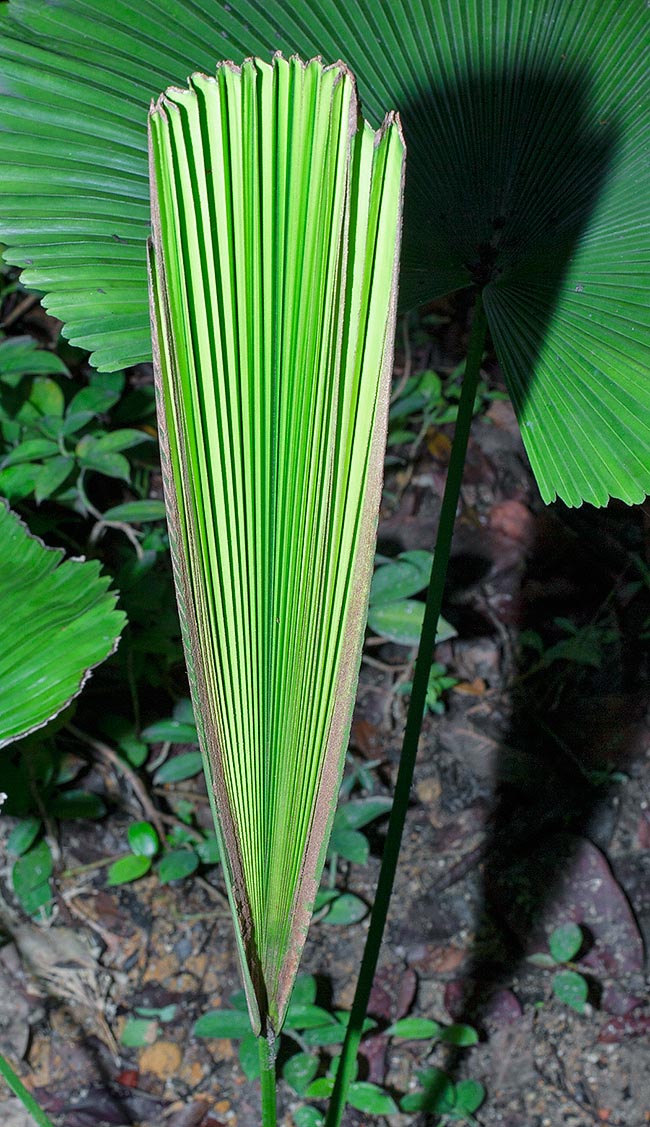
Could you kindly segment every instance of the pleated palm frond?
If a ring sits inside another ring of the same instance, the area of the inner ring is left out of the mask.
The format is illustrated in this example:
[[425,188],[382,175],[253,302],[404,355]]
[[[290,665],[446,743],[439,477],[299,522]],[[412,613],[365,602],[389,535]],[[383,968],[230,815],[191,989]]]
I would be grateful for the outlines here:
[[91,669],[105,660],[115,649],[126,620],[124,613],[116,609],[114,593],[109,590],[109,578],[101,575],[98,561],[63,560],[64,551],[48,548],[32,535],[17,515],[0,499],[0,748],[43,726],[80,693],[90,674]]
[[229,6],[213,0],[12,0],[0,7],[0,153],[2,193],[0,235],[9,245],[8,260],[25,268],[25,282],[45,292],[48,308],[65,322],[71,340],[94,351],[94,363],[109,370],[150,357],[145,258],[149,208],[144,116],[151,96],[199,68],[211,73],[218,57],[268,56],[275,50],[344,59],[357,77],[365,112],[377,123],[387,105],[401,111],[409,152],[401,291],[403,308],[471,284],[485,286],[485,304],[492,333],[542,496],[603,505],[610,495],[635,503],[650,489],[649,443],[650,279],[650,10],[644,0],[359,0],[352,8],[341,0],[241,0]]
[[151,267],[155,350],[170,536],[188,662],[207,775],[226,868],[253,1024],[271,1034],[280,1027],[302,948],[321,872],[347,744],[364,627],[380,495],[392,359],[404,150],[398,123],[389,116],[378,133],[359,119],[354,82],[345,67],[276,59],[218,66],[216,77],[194,75],[187,90],[171,89],[155,104],[150,119],[154,230]]

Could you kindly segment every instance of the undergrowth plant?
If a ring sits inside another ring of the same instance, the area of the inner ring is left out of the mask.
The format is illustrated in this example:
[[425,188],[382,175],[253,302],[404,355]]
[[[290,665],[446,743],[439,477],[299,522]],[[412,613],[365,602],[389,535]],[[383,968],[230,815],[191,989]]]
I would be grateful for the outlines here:
[[[358,78],[365,111],[377,124],[387,109],[401,112],[409,151],[400,296],[403,307],[463,288],[475,295],[474,313],[389,830],[358,988],[328,1111],[328,1127],[341,1123],[390,896],[424,711],[468,436],[489,327],[542,496],[572,504],[641,501],[650,484],[650,312],[646,298],[650,216],[646,153],[650,131],[650,18],[645,0],[539,0],[455,0],[448,4],[361,0],[353,21],[339,0],[221,6],[210,0],[103,4],[98,0],[13,0],[2,8],[0,139],[4,186],[2,235],[27,284],[39,288],[75,344],[92,349],[98,368],[117,369],[151,357],[144,247],[149,228],[149,186],[144,118],[150,98],[201,69],[213,76],[215,54],[343,58]],[[150,258],[153,316],[172,546],[205,763],[230,888],[252,1026],[261,1033],[264,1123],[275,1122],[273,1043],[282,1026],[320,866],[345,737],[372,556],[371,531],[379,495],[382,425],[375,380],[390,356],[395,294],[391,290],[403,153],[394,121],[375,136],[339,103],[351,88],[347,70],[278,61],[221,67],[216,82],[200,77],[156,103],[151,117],[154,242]],[[288,844],[285,792],[299,785],[322,813],[314,836],[313,805]],[[308,729],[315,737],[306,775],[297,775],[290,745]],[[302,647],[317,678],[318,705],[298,674]],[[359,558],[355,605],[349,621],[343,590]],[[282,166],[290,135],[293,153],[313,152],[315,161]],[[321,556],[310,533],[340,527]],[[347,429],[355,396],[366,434]],[[339,128],[338,140],[321,166],[324,139]],[[320,103],[316,93],[330,82],[337,91]]]

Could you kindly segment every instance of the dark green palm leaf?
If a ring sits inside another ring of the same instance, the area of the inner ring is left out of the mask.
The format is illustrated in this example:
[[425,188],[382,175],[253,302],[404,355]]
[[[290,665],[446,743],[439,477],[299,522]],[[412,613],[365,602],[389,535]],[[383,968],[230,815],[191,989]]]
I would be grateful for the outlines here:
[[543,497],[604,504],[610,495],[637,502],[650,488],[650,308],[650,195],[647,153],[650,142],[650,11],[644,0],[405,0],[360,0],[352,10],[341,0],[274,0],[223,5],[212,0],[55,0],[12,0],[2,11],[0,142],[3,187],[2,228],[8,260],[25,268],[25,283],[45,291],[48,308],[64,321],[71,340],[94,351],[94,363],[109,370],[150,356],[144,248],[149,221],[144,113],[151,97],[171,81],[182,83],[197,68],[212,70],[218,57],[268,56],[272,50],[345,59],[357,76],[365,113],[377,121],[388,104],[402,112],[409,153],[402,281],[402,307],[469,285],[483,284],[489,324]]
[[41,727],[64,708],[82,689],[93,667],[104,661],[115,650],[126,616],[115,608],[116,597],[109,589],[109,579],[101,575],[98,561],[63,560],[63,551],[47,548],[29,532],[18,516],[0,499],[0,747]]

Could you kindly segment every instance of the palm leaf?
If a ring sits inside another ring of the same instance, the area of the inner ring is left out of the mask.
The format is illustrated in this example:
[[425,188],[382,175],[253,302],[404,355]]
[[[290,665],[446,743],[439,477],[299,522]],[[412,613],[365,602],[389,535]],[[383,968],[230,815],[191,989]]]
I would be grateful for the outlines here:
[[100,575],[97,561],[62,560],[63,551],[48,548],[31,535],[20,519],[0,499],[0,747],[42,727],[80,693],[93,668],[104,660],[115,650],[126,616],[115,608],[116,598],[108,589],[109,579]]
[[150,357],[144,247],[149,218],[144,109],[161,88],[200,67],[211,73],[216,57],[285,52],[343,58],[356,74],[367,114],[377,122],[387,104],[401,111],[409,149],[402,283],[403,307],[471,284],[485,286],[485,310],[543,498],[604,504],[610,495],[637,502],[650,488],[649,280],[650,198],[647,152],[650,141],[650,15],[645,0],[403,0],[359,0],[352,15],[343,0],[269,0],[263,8],[252,0],[224,6],[213,0],[61,0],[13,0],[2,6],[0,160],[3,165],[2,228],[8,260],[25,268],[26,283],[45,291],[48,308],[66,323],[70,339],[94,351],[95,364],[110,369]]
[[400,129],[389,117],[378,134],[359,120],[353,81],[344,66],[275,58],[272,65],[254,59],[240,67],[221,64],[214,79],[195,74],[187,90],[172,89],[154,105],[150,119],[154,230],[151,265],[156,366],[172,550],[190,676],[204,757],[226,867],[252,1021],[270,1034],[281,1025],[317,891],[347,743],[363,632],[380,494],[392,352],[403,159]]

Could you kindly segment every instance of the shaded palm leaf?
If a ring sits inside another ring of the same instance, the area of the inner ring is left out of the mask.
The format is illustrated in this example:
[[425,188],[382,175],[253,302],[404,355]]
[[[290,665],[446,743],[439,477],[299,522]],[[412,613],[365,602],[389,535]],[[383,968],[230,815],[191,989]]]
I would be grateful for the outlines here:
[[215,79],[195,74],[187,90],[169,89],[150,117],[153,195],[152,306],[170,537],[195,709],[232,900],[252,1021],[272,1033],[282,1021],[318,886],[347,743],[363,633],[380,493],[392,353],[403,160],[400,128],[389,117],[378,134],[358,119],[354,82],[344,67],[275,58],[272,66],[260,61],[220,65]]
[[100,575],[99,563],[64,559],[62,550],[48,548],[31,535],[20,519],[0,499],[0,747],[41,727],[57,714],[81,691],[93,667],[104,661],[115,649],[126,619],[123,613],[115,609],[116,597],[109,589],[109,578]]
[[543,497],[604,504],[610,495],[637,502],[649,488],[650,338],[649,308],[650,196],[647,153],[650,142],[650,13],[645,0],[409,0],[359,0],[352,13],[343,0],[269,0],[262,8],[252,0],[224,6],[213,0],[56,0],[13,0],[2,8],[0,156],[3,167],[2,228],[11,261],[26,268],[26,282],[47,292],[47,306],[66,323],[71,339],[95,351],[95,363],[109,369],[149,357],[144,246],[149,217],[143,114],[152,94],[200,67],[211,72],[216,57],[285,52],[345,59],[357,76],[365,109],[377,122],[388,104],[402,113],[409,151],[402,285],[403,307],[476,283],[486,286],[484,306]]

